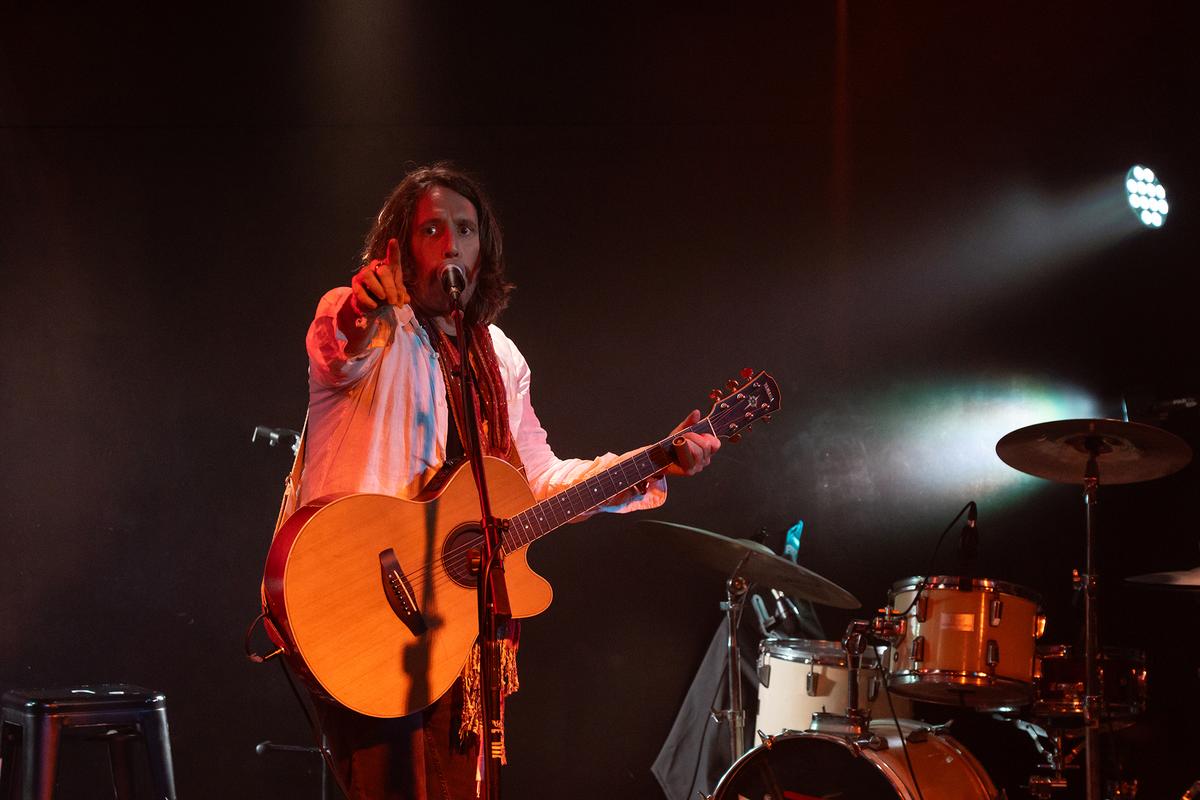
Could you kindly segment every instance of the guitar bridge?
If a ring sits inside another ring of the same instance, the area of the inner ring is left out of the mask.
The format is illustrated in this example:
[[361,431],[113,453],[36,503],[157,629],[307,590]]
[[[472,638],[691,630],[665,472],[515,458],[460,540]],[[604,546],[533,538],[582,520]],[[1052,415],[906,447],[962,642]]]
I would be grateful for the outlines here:
[[423,616],[420,611],[411,585],[401,568],[393,549],[389,548],[379,553],[380,568],[384,594],[392,610],[415,637],[425,633],[428,628]]

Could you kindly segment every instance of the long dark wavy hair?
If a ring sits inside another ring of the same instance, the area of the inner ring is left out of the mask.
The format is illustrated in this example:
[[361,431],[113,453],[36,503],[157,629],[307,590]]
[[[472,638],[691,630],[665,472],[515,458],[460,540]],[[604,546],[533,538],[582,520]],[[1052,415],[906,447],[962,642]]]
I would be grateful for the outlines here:
[[[478,181],[448,162],[438,162],[431,165],[419,167],[410,171],[390,195],[365,239],[362,260],[364,264],[373,259],[385,259],[388,239],[397,238],[407,264],[415,261],[411,248],[411,232],[417,204],[426,191],[435,186],[445,187],[467,198],[473,205],[478,216],[480,241],[479,274],[476,287],[465,313],[467,321],[488,324],[494,321],[507,305],[514,285],[505,279],[502,232],[489,199]],[[406,284],[412,279],[406,274]]]

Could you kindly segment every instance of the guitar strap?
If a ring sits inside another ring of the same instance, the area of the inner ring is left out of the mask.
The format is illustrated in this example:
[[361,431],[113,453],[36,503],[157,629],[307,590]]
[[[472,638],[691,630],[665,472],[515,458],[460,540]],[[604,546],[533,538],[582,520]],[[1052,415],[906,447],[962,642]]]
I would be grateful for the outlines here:
[[277,534],[281,526],[296,509],[298,505],[300,480],[303,469],[308,417],[308,410],[305,419],[297,445],[292,467],[284,482],[284,490],[275,526],[274,533]]
[[[284,489],[272,537],[272,542],[284,523],[298,507],[301,475],[303,469],[308,415],[307,411],[297,444],[292,467],[284,480]],[[247,644],[256,623],[261,619],[267,636],[278,649],[266,657],[251,655],[248,643],[246,652],[252,661],[260,663],[288,650],[286,639],[279,631],[269,611],[265,591],[265,583],[260,583],[260,597],[262,612],[247,632]]]

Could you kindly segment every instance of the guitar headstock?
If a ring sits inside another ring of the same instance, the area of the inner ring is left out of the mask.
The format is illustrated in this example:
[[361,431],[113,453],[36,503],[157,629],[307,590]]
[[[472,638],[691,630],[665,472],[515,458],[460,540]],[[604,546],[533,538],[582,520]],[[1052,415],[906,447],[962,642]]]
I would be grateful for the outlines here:
[[765,422],[770,422],[770,415],[780,408],[780,393],[775,379],[763,370],[756,374],[749,368],[742,370],[741,381],[732,380],[727,383],[728,393],[723,395],[718,389],[709,394],[714,401],[708,420],[717,436],[737,442],[744,433],[749,431],[752,424],[761,418]]

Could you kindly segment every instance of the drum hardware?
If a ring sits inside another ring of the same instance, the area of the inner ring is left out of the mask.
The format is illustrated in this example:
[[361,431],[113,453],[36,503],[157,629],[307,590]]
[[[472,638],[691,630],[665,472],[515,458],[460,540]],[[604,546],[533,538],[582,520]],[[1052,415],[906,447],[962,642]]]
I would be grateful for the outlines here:
[[[1024,786],[1032,795],[1040,800],[1049,800],[1055,792],[1065,790],[1069,785],[1064,771],[1080,768],[1075,762],[1081,751],[1081,745],[1077,744],[1064,753],[1064,738],[1061,731],[1048,732],[1037,727],[1040,736],[1023,727],[1031,735],[1039,752],[1046,760],[1045,764],[1037,765],[1039,769],[1046,770],[1048,774],[1031,774]],[[1041,744],[1043,738],[1049,741],[1048,745]]]
[[[1044,631],[1045,617],[1040,610],[1040,596],[1024,586],[985,578],[933,575],[901,579],[890,589],[888,606],[872,625],[890,645],[888,686],[894,693],[917,700],[984,710],[997,710],[1023,706],[1032,698],[1036,638]],[[908,624],[900,626],[894,620],[905,620]]]
[[[1065,730],[1069,735],[1082,726],[1085,707],[1085,680],[1086,664],[1071,645],[1039,645],[1035,678],[1035,694],[1031,715],[1044,720],[1052,727]],[[1128,726],[1145,711],[1147,691],[1146,653],[1140,650],[1106,646],[1101,649],[1096,667],[1099,698],[1099,719],[1112,730]]]
[[950,798],[993,800],[999,796],[996,787],[974,756],[950,735],[934,727],[910,720],[871,723],[868,747],[850,737],[814,731],[781,734],[764,738],[763,744],[743,755],[720,780],[708,800],[770,797],[781,800],[787,797],[893,797],[905,800],[942,800]]
[[842,609],[857,609],[862,604],[851,594],[833,582],[812,571],[776,554],[763,544],[745,539],[734,539],[695,527],[657,520],[643,520],[638,524],[645,525],[657,539],[664,540],[677,552],[686,552],[691,557],[727,576],[736,568],[740,569],[739,573],[748,583],[772,587],[792,597]]
[[1022,472],[1053,481],[1078,485],[1082,483],[1085,507],[1086,567],[1081,579],[1084,600],[1084,645],[1085,683],[1083,713],[1087,800],[1101,800],[1101,762],[1098,731],[1101,698],[1098,694],[1097,661],[1101,653],[1096,595],[1098,576],[1095,560],[1096,506],[1102,471],[1105,485],[1146,481],[1172,474],[1188,464],[1192,456],[1191,448],[1175,435],[1149,425],[1104,419],[1084,419],[1042,423],[1022,428],[1004,435],[996,445],[997,454],[1005,463]]
[[[827,712],[843,718],[848,699],[847,657],[841,642],[803,639],[765,639],[759,644],[758,665],[759,678],[757,727],[761,736],[809,730],[814,713]],[[872,718],[891,716],[884,683],[879,676],[882,666],[880,653],[873,647],[863,653],[858,681],[860,697],[865,698],[868,713]],[[911,717],[911,705],[905,698],[894,698],[899,717]]]
[[653,526],[656,538],[675,537],[677,551],[689,554],[729,575],[726,584],[726,599],[719,605],[727,619],[727,672],[729,695],[729,709],[712,709],[711,714],[714,721],[729,721],[731,760],[735,762],[745,753],[744,729],[745,716],[741,693],[740,659],[736,636],[742,610],[751,585],[757,583],[780,589],[790,595],[839,608],[856,608],[861,605],[851,594],[827,579],[778,555],[760,543],[744,539],[733,539],[694,527],[656,520],[644,521]]
[[745,750],[744,734],[745,716],[742,695],[740,664],[740,655],[737,643],[737,630],[745,598],[749,587],[745,579],[738,575],[748,556],[746,555],[726,582],[726,599],[719,606],[727,614],[727,659],[729,702],[729,709],[712,711],[712,718],[718,722],[724,720],[729,723],[731,761],[737,761]]

